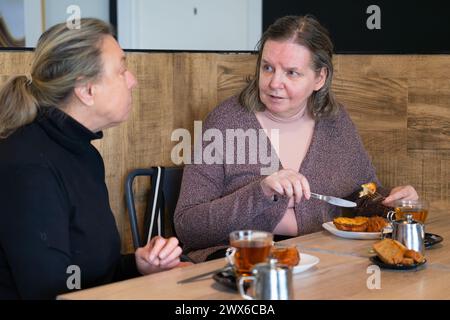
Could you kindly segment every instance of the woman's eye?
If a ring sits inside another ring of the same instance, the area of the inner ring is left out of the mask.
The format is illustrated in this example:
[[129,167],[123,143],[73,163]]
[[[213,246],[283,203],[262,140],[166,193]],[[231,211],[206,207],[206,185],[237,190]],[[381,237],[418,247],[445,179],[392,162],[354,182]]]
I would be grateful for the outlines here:
[[271,72],[273,69],[271,66],[267,65],[263,65],[263,70],[269,72]]
[[289,71],[287,72],[289,76],[297,77],[301,75],[297,72],[295,71],[290,70],[292,71]]

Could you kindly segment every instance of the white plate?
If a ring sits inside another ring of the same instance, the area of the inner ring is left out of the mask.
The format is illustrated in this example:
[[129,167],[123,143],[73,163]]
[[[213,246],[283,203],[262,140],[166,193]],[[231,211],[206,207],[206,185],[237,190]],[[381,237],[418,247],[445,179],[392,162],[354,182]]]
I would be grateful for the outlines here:
[[318,257],[303,253],[300,253],[300,261],[298,265],[293,268],[293,274],[295,274],[303,272],[309,269],[320,262],[320,260]]
[[323,228],[330,232],[331,233],[339,237],[351,239],[357,239],[368,240],[381,239],[381,232],[357,232],[345,231],[337,229],[332,221],[331,222],[327,222],[322,224]]
[[[303,253],[299,252],[300,256],[300,262],[293,269],[293,274],[295,274],[303,272],[309,269],[321,261],[318,257]],[[226,257],[225,260],[227,262],[231,262],[232,265],[234,261],[234,256],[231,256],[229,261]]]

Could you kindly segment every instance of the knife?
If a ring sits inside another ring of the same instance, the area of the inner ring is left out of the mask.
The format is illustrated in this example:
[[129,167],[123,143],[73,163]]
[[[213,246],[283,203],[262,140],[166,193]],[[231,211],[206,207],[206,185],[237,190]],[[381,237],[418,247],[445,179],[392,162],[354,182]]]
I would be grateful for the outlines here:
[[205,277],[219,272],[222,272],[231,270],[232,267],[228,265],[226,267],[222,267],[222,268],[207,272],[191,277],[177,282],[177,284],[182,284],[191,282],[195,281],[204,280]]
[[354,202],[331,196],[327,196],[314,193],[311,192],[311,197],[316,199],[328,202],[328,203],[336,206],[345,207],[355,207],[358,205]]

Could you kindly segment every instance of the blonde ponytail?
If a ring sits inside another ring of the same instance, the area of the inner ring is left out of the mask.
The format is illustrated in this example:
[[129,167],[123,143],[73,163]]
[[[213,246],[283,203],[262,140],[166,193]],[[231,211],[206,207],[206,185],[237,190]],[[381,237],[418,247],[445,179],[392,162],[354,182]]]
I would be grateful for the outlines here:
[[5,138],[18,128],[32,122],[36,117],[38,105],[36,100],[30,91],[30,86],[31,84],[26,75],[22,75],[11,78],[0,90],[0,139]]
[[32,122],[36,117],[38,108],[51,107],[63,108],[68,100],[72,95],[75,87],[79,82],[96,80],[101,74],[103,69],[101,57],[101,43],[105,36],[113,34],[111,26],[101,20],[92,18],[83,18],[80,24],[80,29],[69,29],[65,23],[55,25],[42,34],[38,42],[34,55],[30,76],[16,76],[9,80],[0,90],[0,139],[4,139],[19,128]]

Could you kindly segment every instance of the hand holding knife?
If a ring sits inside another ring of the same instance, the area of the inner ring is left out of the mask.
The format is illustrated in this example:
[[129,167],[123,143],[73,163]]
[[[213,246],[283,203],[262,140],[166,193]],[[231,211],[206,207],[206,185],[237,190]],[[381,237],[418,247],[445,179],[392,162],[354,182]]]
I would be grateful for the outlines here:
[[265,195],[272,198],[276,202],[279,195],[283,195],[289,198],[294,197],[295,202],[299,203],[302,197],[306,194],[306,195],[310,194],[312,198],[328,202],[333,205],[344,207],[356,207],[356,203],[335,197],[322,195],[310,192],[310,188],[309,183],[306,177],[298,172],[290,169],[283,169],[276,172],[265,178],[261,182],[261,187]]

